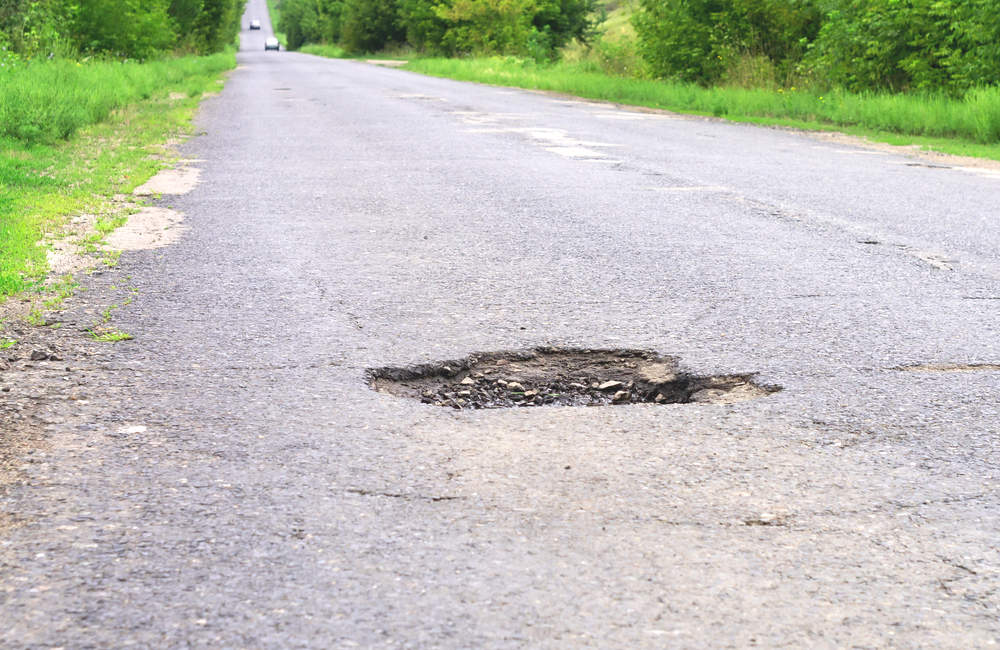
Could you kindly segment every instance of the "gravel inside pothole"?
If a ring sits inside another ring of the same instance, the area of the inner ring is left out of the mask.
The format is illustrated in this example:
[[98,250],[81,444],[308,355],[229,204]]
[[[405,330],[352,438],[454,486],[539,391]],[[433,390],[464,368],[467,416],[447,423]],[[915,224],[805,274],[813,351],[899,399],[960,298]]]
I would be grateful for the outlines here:
[[681,403],[733,403],[766,396],[781,388],[753,383],[751,374],[697,376],[681,371],[677,358],[660,356],[653,352],[640,350],[602,350],[540,348],[525,352],[507,352],[476,354],[460,360],[405,367],[387,367],[369,370],[370,387],[378,391],[419,400],[427,404],[462,409],[503,408],[552,405],[573,406],[597,406],[642,403],[672,404]]

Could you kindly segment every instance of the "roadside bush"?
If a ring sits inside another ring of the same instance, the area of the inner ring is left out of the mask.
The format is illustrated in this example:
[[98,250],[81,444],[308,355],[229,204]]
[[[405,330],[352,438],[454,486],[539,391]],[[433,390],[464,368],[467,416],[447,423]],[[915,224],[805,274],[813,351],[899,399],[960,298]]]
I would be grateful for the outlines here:
[[536,6],[536,11],[532,19],[532,24],[545,42],[551,54],[574,39],[585,43],[591,41],[596,35],[597,27],[607,14],[597,0],[540,0]]
[[830,11],[804,62],[814,78],[855,91],[870,89],[896,91],[942,89],[956,96],[973,87],[1000,83],[1000,3],[990,0],[841,0],[834,11]]
[[167,0],[94,0],[80,5],[73,24],[75,39],[80,50],[88,53],[107,52],[126,57],[142,59],[149,58],[172,47],[176,41],[176,34],[169,16]]
[[201,54],[208,54],[222,51],[235,41],[240,30],[240,22],[246,0],[201,0],[201,9],[194,21],[194,51]]
[[529,39],[533,34],[532,19],[535,0],[503,0],[499,2],[488,0],[453,0],[448,3],[435,6],[435,12],[448,26],[442,38],[442,49],[451,53],[523,53],[527,51]]
[[654,76],[706,83],[718,78],[724,68],[720,57],[712,55],[711,34],[711,15],[713,7],[703,0],[696,0],[690,4],[675,0],[663,2],[655,0],[642,0],[640,7],[633,19],[639,41],[639,50]]
[[341,27],[341,44],[350,52],[356,53],[373,52],[384,48],[390,44],[401,42],[405,37],[405,30],[400,23],[397,0],[344,0]]
[[449,22],[435,11],[435,2],[428,0],[399,0],[398,8],[399,12],[399,19],[405,32],[406,41],[419,51],[437,53],[446,53],[443,46],[444,36],[448,29]]
[[653,74],[659,77],[698,82],[706,85],[718,82],[730,71],[730,76],[741,76],[738,72],[741,67],[751,66],[759,71],[769,67],[774,72],[765,76],[783,76],[788,74],[801,59],[807,43],[814,38],[820,27],[822,14],[813,0],[640,0],[639,8],[633,18],[639,42],[639,50]]
[[62,54],[68,50],[69,44],[66,34],[72,14],[70,7],[63,0],[0,0],[0,46],[8,53],[5,58],[15,54],[19,57],[32,58],[38,56],[46,56],[51,53]]
[[281,18],[276,26],[279,31],[284,33],[287,41],[286,46],[291,49],[297,49],[307,43],[334,43],[340,41],[341,27],[344,4],[344,0],[283,0],[281,4]]

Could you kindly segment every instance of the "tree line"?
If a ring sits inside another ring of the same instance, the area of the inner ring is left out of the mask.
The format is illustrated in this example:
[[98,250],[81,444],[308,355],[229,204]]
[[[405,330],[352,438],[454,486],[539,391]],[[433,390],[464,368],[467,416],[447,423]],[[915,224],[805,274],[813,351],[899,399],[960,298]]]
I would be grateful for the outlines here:
[[958,95],[973,87],[1000,84],[1000,3],[996,0],[639,0],[639,9],[634,18],[641,54],[654,75],[708,84],[721,83],[742,68],[763,67],[784,83],[845,88],[852,91],[907,91],[942,90]]
[[281,18],[277,27],[286,36],[288,48],[296,49],[306,43],[337,43],[352,53],[371,52],[404,44],[425,53],[446,56],[469,54],[511,54],[532,56],[538,59],[553,58],[561,47],[573,39],[588,40],[599,20],[599,0],[280,0]]
[[[970,88],[1000,83],[1000,0],[635,0],[636,50],[644,65],[632,74],[710,84],[835,87],[856,91],[874,90],[897,91],[943,90],[958,95]],[[280,0],[281,16],[279,27],[293,50],[308,42],[338,44],[351,52],[370,52],[402,44],[424,53],[449,56],[472,54],[510,54],[555,59],[561,47],[573,39],[590,40],[603,15],[598,0]]]
[[69,57],[102,56],[137,59],[153,58],[172,52],[205,54],[220,51],[235,40],[240,28],[240,20],[245,0],[0,0],[0,46],[7,57],[30,58],[58,56]]

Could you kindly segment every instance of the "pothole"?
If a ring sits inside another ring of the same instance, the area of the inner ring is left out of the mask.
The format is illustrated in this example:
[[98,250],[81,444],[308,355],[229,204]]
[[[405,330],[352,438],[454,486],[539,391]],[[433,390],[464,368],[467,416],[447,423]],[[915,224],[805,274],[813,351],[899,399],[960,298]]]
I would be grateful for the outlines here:
[[752,374],[697,376],[681,371],[677,358],[660,356],[653,352],[641,350],[598,350],[551,348],[539,348],[525,352],[503,352],[475,354],[464,359],[405,367],[387,367],[368,370],[368,380],[374,390],[439,406],[461,409],[504,408],[555,405],[564,406],[598,406],[643,403],[669,404],[686,403],[735,403],[766,396],[781,389],[752,382]]

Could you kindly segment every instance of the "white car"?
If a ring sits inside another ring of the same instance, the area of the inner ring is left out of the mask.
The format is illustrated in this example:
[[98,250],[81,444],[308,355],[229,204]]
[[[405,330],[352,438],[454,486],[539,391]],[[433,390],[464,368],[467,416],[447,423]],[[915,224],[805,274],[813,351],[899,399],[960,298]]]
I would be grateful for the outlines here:
[[259,30],[261,29],[261,25],[260,20],[256,19],[252,19],[250,23],[249,28],[251,30]]
[[269,37],[265,40],[264,47],[265,51],[272,50],[279,51],[280,47],[279,41],[274,37]]

